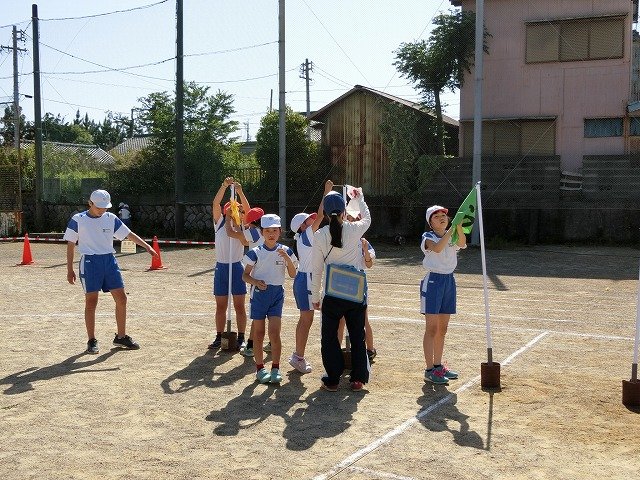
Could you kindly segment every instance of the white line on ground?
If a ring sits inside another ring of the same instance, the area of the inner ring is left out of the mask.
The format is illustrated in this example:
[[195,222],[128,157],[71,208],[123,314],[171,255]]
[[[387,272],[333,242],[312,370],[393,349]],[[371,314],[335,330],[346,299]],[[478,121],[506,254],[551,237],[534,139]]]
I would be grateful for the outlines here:
[[[597,339],[598,340],[612,340],[633,341],[633,337],[629,337],[614,335],[593,334],[569,331],[563,331],[548,329],[536,328],[514,327],[498,325],[493,325],[492,328],[499,331],[526,332],[536,332],[547,331],[556,335],[572,336],[576,337]],[[132,312],[128,312],[128,318],[154,317],[208,317],[213,320],[214,316],[213,312],[155,312],[157,313],[145,312],[140,313]],[[67,312],[65,313],[37,314],[28,313],[26,314],[0,314],[0,319],[7,318],[72,318],[82,316],[81,312],[75,313]],[[383,316],[376,316],[370,315],[369,320],[374,322],[393,323],[406,323],[420,325],[424,325],[424,319],[420,318],[397,317]],[[450,322],[449,325],[473,329],[485,329],[485,324],[474,324],[462,322]],[[283,318],[298,318],[299,316],[296,309],[290,309],[293,313],[283,313]],[[96,313],[97,318],[113,317],[113,313]],[[557,321],[552,319],[545,319],[550,322]],[[477,315],[475,314],[464,314],[467,315]]]
[[[381,446],[388,443],[396,437],[418,422],[419,420],[448,402],[454,397],[468,389],[479,381],[481,377],[478,375],[453,392],[450,393],[434,404],[419,412],[415,415],[384,435],[363,448],[357,451],[333,467],[326,473],[314,477],[314,480],[324,480],[332,477],[344,470],[351,467],[352,464],[358,461],[371,452]],[[525,345],[508,356],[500,365],[506,365],[512,362],[516,357],[532,347],[539,341],[551,333],[548,331],[544,331]]]
[[385,472],[382,472],[364,468],[353,466],[349,466],[348,470],[360,473],[367,475],[367,478],[379,478],[383,479],[404,480],[417,480],[413,477],[410,477],[397,475]]

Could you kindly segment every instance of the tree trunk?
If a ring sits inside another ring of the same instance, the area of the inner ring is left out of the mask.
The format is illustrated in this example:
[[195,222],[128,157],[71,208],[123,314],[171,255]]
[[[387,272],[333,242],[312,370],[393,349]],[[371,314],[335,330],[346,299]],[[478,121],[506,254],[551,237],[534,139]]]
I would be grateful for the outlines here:
[[433,92],[435,103],[436,122],[437,142],[437,151],[438,155],[445,155],[444,134],[444,128],[442,114],[442,108],[439,93],[440,95],[440,89],[434,88]]

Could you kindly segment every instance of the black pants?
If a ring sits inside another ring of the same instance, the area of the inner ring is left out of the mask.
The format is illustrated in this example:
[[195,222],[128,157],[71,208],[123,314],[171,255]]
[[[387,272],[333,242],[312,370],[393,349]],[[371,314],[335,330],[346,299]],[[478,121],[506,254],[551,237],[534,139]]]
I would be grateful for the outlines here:
[[327,385],[337,385],[344,370],[344,360],[337,333],[340,319],[344,316],[351,343],[351,360],[352,364],[351,381],[359,381],[367,384],[369,377],[369,365],[365,343],[365,317],[366,305],[357,303],[347,300],[335,298],[327,295],[323,299],[322,304],[321,343],[321,352],[323,363],[327,376],[324,380]]

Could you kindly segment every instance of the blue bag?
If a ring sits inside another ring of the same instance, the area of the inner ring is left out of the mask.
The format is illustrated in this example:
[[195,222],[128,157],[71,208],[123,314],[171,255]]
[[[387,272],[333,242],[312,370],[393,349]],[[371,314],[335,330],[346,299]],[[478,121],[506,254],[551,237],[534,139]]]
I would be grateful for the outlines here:
[[352,266],[347,265],[330,264],[326,266],[325,289],[325,294],[336,298],[340,298],[358,303],[364,303],[366,298],[367,286],[365,272],[359,270]]

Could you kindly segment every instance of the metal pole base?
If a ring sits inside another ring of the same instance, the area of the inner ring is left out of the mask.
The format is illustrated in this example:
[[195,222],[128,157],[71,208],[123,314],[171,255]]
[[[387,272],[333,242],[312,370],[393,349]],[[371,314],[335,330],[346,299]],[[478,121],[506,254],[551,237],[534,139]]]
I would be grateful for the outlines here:
[[488,363],[484,361],[481,365],[481,388],[495,389],[500,388],[500,364],[496,362]]
[[226,331],[228,332],[222,332],[221,337],[221,349],[227,351],[237,351],[239,348],[237,344],[237,332],[232,332]]
[[343,347],[342,351],[344,362],[344,369],[347,370],[351,370],[352,366],[351,351],[344,348]]
[[628,407],[636,408],[640,407],[640,381],[632,381],[622,380],[622,404]]

